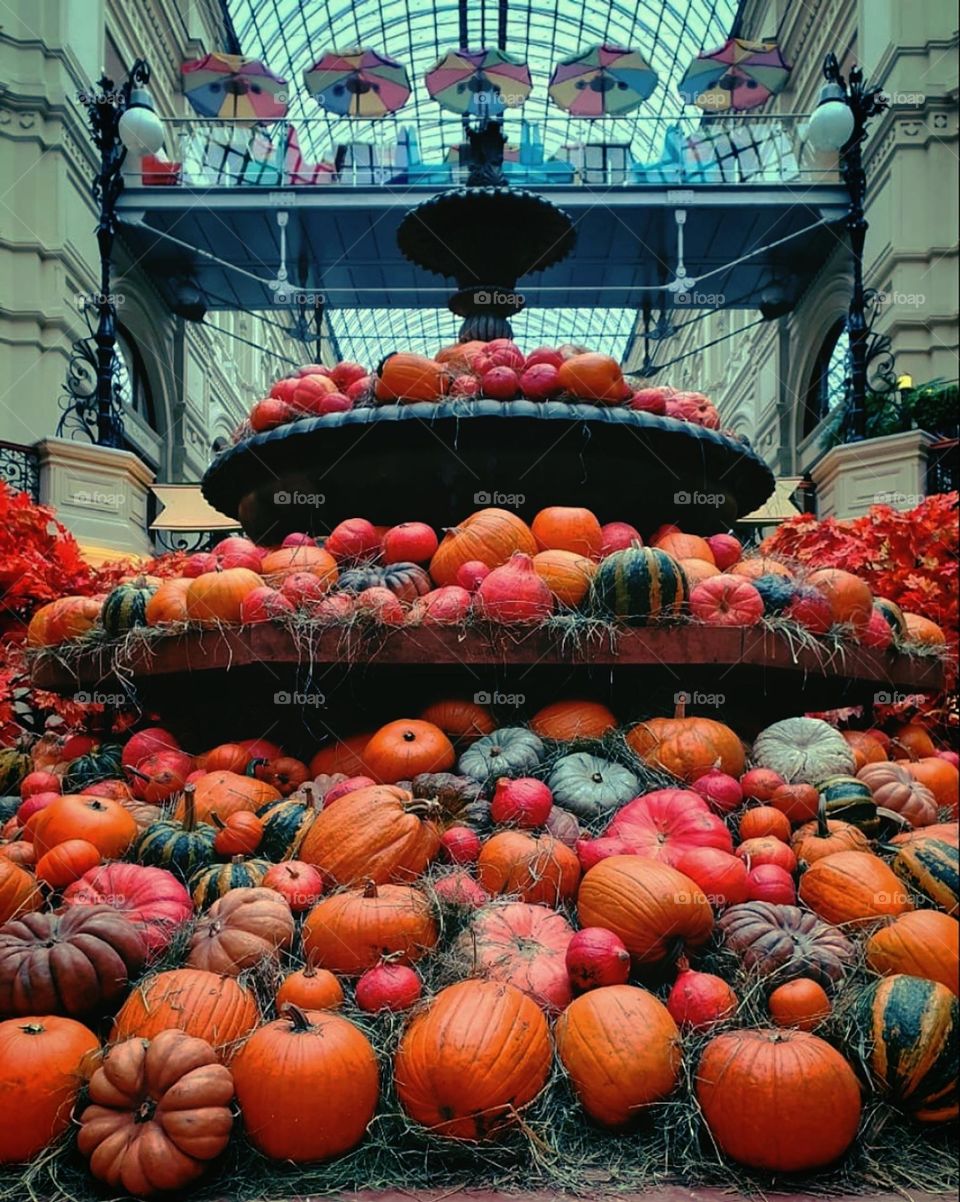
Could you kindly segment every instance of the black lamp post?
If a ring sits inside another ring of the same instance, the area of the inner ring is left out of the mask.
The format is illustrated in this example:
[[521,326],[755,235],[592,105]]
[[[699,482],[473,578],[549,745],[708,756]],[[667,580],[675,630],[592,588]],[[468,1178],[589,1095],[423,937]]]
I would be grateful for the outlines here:
[[807,138],[817,150],[839,150],[841,175],[849,196],[849,204],[846,222],[853,261],[853,285],[847,320],[850,360],[850,441],[860,441],[866,437],[866,407],[869,325],[866,312],[867,302],[863,279],[863,256],[868,223],[865,217],[866,175],[863,164],[862,151],[869,119],[884,110],[888,103],[878,86],[865,86],[862,69],[856,66],[851,69],[848,82],[840,72],[836,56],[831,52],[825,59],[822,71],[827,82],[822,89],[819,104],[810,121]]
[[99,290],[91,307],[96,313],[96,326],[88,339],[80,339],[74,346],[67,381],[66,407],[57,428],[60,435],[68,424],[74,433],[82,433],[103,447],[121,447],[123,442],[123,423],[116,369],[117,312],[111,285],[111,262],[117,227],[116,205],[124,185],[122,169],[128,150],[140,153],[158,151],[163,143],[163,126],[155,112],[147,86],[151,75],[146,61],[137,59],[124,82],[118,88],[106,74],[99,79],[94,93],[79,93],[78,100],[86,107],[92,136],[100,156],[99,168],[90,188],[98,207],[97,240],[99,256]]

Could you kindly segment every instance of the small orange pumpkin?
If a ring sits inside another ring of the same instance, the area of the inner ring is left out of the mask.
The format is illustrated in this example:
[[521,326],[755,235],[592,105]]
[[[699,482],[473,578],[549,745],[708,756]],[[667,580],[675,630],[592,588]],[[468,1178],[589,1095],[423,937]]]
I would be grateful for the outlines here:
[[563,550],[595,561],[600,558],[603,542],[603,534],[599,521],[589,509],[569,506],[550,506],[538,512],[530,526],[540,551]]
[[268,584],[274,587],[279,587],[285,577],[300,572],[308,573],[318,578],[328,590],[338,580],[338,569],[336,560],[325,549],[309,544],[282,547],[267,554],[263,559],[261,565],[261,574]]
[[908,772],[918,781],[930,790],[940,807],[948,809],[954,818],[958,814],[958,794],[960,794],[960,774],[955,766],[934,754],[904,763]]
[[192,578],[180,577],[164,580],[147,601],[145,609],[145,621],[148,626],[157,626],[167,623],[187,621],[189,617],[187,606],[187,594],[192,582]]
[[249,569],[240,567],[200,574],[190,582],[186,598],[187,619],[208,624],[219,622],[230,623],[239,623],[242,602],[247,595],[263,585],[262,577]]
[[774,988],[768,999],[768,1010],[777,1027],[790,1027],[805,1031],[812,1031],[829,1017],[832,1009],[829,997],[823,987],[815,981],[801,977]]
[[563,742],[579,739],[598,739],[617,727],[617,719],[608,707],[598,702],[583,700],[568,700],[553,703],[542,708],[530,720],[530,728],[542,738]]
[[446,735],[437,726],[419,719],[401,719],[389,723],[379,729],[364,747],[363,759],[370,774],[376,780],[387,783],[411,779],[420,773],[449,771],[455,765],[456,757],[453,747]]
[[793,579],[793,572],[779,561],[765,556],[752,556],[739,561],[727,570],[727,574],[742,576],[748,579],[755,579],[765,575],[776,575],[786,579]]
[[447,530],[429,565],[430,576],[439,587],[457,584],[457,571],[466,562],[479,561],[492,569],[503,565],[518,551],[533,557],[539,548],[529,527],[516,515],[504,509],[488,508],[477,511],[454,528]]
[[378,403],[401,402],[438,402],[446,390],[446,376],[443,366],[435,360],[420,355],[403,352],[396,352],[388,357],[381,366],[375,387],[375,396]]
[[623,399],[624,381],[620,365],[614,357],[592,352],[573,355],[565,360],[558,369],[557,382],[561,390],[581,399],[603,404],[614,404]]
[[534,571],[546,584],[553,596],[563,605],[569,608],[577,608],[587,595],[596,567],[592,560],[572,551],[556,549],[541,551],[532,560]]
[[863,634],[870,620],[873,610],[873,596],[869,587],[862,579],[847,571],[835,568],[824,568],[813,571],[807,578],[806,583],[821,592],[829,602],[834,623],[852,626],[858,636]]
[[844,730],[841,734],[854,753],[856,773],[867,764],[883,762],[888,759],[885,749],[881,743],[866,732],[855,730]]
[[946,635],[942,627],[932,620],[914,613],[904,612],[903,616],[905,627],[905,641],[913,642],[933,646],[944,646],[946,642]]
[[469,700],[463,699],[448,698],[436,702],[426,708],[420,715],[420,720],[433,724],[455,743],[471,743],[478,738],[492,733],[496,728],[496,723],[488,708]]
[[699,536],[677,532],[668,532],[656,541],[654,545],[679,560],[690,559],[700,560],[715,567],[716,562],[713,552],[708,542]]

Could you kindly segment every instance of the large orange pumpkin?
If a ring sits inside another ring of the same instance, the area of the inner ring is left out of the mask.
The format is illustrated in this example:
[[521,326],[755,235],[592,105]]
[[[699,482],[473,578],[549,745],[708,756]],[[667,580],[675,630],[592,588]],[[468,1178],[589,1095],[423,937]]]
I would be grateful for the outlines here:
[[395,1060],[394,1075],[399,1102],[410,1117],[439,1136],[475,1141],[490,1138],[516,1119],[520,1110],[535,1098],[546,1082],[553,1058],[546,1017],[534,1001],[514,986],[500,982],[468,980],[444,988],[410,1025],[402,1038]]
[[104,797],[66,794],[60,797],[34,815],[28,825],[38,859],[59,844],[71,839],[82,839],[94,845],[105,859],[119,858],[130,848],[138,833],[137,823],[132,815],[120,802]]
[[145,609],[145,621],[148,626],[156,626],[168,623],[188,621],[189,617],[187,606],[187,595],[193,579],[176,577],[163,581],[147,601]]
[[946,642],[946,634],[940,625],[924,616],[904,611],[905,637],[906,641],[935,646],[944,646]]
[[244,598],[255,589],[263,586],[263,577],[249,569],[237,567],[224,570],[204,573],[192,580],[187,592],[186,605],[188,619],[206,624],[225,623],[239,623],[241,607]]
[[569,608],[577,608],[583,601],[589,590],[591,581],[596,569],[594,562],[577,553],[565,550],[545,550],[534,556],[532,561],[534,571],[546,585],[557,601]]
[[78,638],[93,628],[98,623],[102,602],[94,597],[67,596],[62,597],[39,608],[32,617],[27,629],[27,645],[32,646],[48,646]]
[[376,381],[375,390],[376,400],[381,403],[396,402],[438,402],[446,391],[446,376],[443,366],[435,360],[416,354],[404,352],[395,352],[384,361]]
[[477,511],[457,526],[447,531],[429,565],[430,575],[438,586],[457,584],[457,572],[463,564],[473,561],[481,562],[491,569],[505,564],[515,552],[521,552],[532,557],[538,550],[535,538],[527,525],[517,515],[502,509],[488,508]]
[[394,786],[368,786],[342,796],[332,805],[318,814],[300,844],[299,859],[318,868],[325,879],[346,886],[365,879],[380,884],[395,880],[413,879],[420,875],[440,849],[440,829],[430,818],[424,804],[415,802],[410,793]]
[[114,1019],[113,1040],[135,1037],[150,1039],[164,1030],[174,1028],[204,1039],[219,1051],[221,1060],[227,1060],[234,1054],[237,1044],[259,1023],[259,1014],[254,994],[232,978],[193,968],[183,968],[159,973],[140,982],[124,1003]]
[[676,531],[667,533],[657,540],[654,545],[679,560],[691,559],[700,560],[715,567],[715,558],[709,543],[701,537]]
[[627,855],[609,857],[599,862],[584,875],[578,894],[578,916],[582,927],[603,927],[619,936],[636,963],[658,963],[686,948],[695,949],[708,941],[713,927],[713,913],[708,899],[692,880],[666,864],[641,857]]
[[363,751],[372,736],[372,732],[362,732],[339,739],[315,753],[308,766],[312,777],[342,773],[347,776],[369,775],[363,756]]
[[742,576],[748,579],[754,579],[767,575],[776,575],[786,579],[793,579],[793,574],[788,567],[779,561],[766,556],[752,556],[740,560],[727,570],[727,574]]
[[470,743],[483,736],[491,734],[496,728],[496,722],[488,708],[467,699],[448,698],[436,702],[426,708],[420,715],[420,720],[433,724],[455,743]]
[[43,902],[43,895],[34,876],[12,860],[6,857],[0,857],[0,927],[14,917],[39,909]]
[[617,727],[617,719],[609,708],[598,702],[583,700],[567,700],[552,703],[539,710],[530,720],[530,728],[542,738],[564,742],[579,739],[598,739]]
[[599,521],[589,509],[569,506],[552,506],[539,511],[530,525],[539,551],[563,550],[594,561],[600,558],[603,542],[603,534]]
[[691,783],[715,767],[730,775],[738,777],[744,772],[745,752],[739,738],[732,729],[713,719],[685,716],[685,701],[677,703],[674,718],[654,718],[634,726],[626,736],[627,743],[638,756],[653,767],[660,768]]
[[375,1112],[379,1096],[379,1073],[376,1055],[367,1037],[347,1019],[326,1011],[304,1011],[288,1002],[283,1017],[258,1029],[246,1042],[231,1064],[246,1136],[256,1149],[272,1159],[300,1163],[325,1161],[345,1153],[360,1143]]
[[841,851],[821,858],[811,865],[801,878],[799,892],[800,900],[822,919],[833,924],[865,925],[878,919],[902,914],[914,908],[903,884],[883,860],[867,851]]
[[915,761],[906,762],[905,766],[910,774],[933,793],[938,805],[949,810],[952,816],[956,817],[958,812],[958,794],[960,794],[960,774],[955,766],[935,755],[923,757]]
[[[267,782],[248,776],[229,771],[210,771],[196,780],[194,790],[195,822],[212,824],[213,814],[224,820],[232,814],[242,811],[254,812],[264,806],[281,798],[281,793]],[[174,809],[174,817],[182,822],[185,816],[185,802],[182,796]]]
[[400,719],[383,725],[371,738],[363,750],[362,757],[370,774],[374,779],[388,784],[403,780],[410,780],[419,773],[448,771],[455,765],[456,755],[449,739],[437,726],[419,719]]
[[438,938],[438,928],[431,908],[424,894],[410,886],[369,884],[363,889],[341,891],[323,899],[311,910],[304,922],[302,933],[304,954],[309,962],[334,972],[356,977],[379,962],[383,956],[390,956],[392,961],[408,964],[418,959],[435,946]]
[[557,383],[562,391],[570,393],[579,399],[604,404],[615,404],[623,399],[624,381],[620,364],[613,357],[593,352],[587,352],[573,355],[565,360],[558,369]]
[[642,1109],[670,1095],[677,1083],[681,1061],[680,1032],[666,1007],[646,990],[627,985],[613,985],[591,990],[570,1003],[556,1023],[557,1053],[587,1114],[605,1127],[623,1127],[641,1115]]
[[845,570],[833,568],[816,569],[807,578],[806,583],[821,592],[829,602],[834,623],[852,626],[858,636],[863,634],[870,620],[873,610],[873,595],[868,585],[860,578]]
[[821,1038],[800,1030],[737,1030],[716,1036],[706,1047],[697,1070],[696,1095],[708,1127],[721,1152],[750,1167],[782,1172],[811,1170],[830,1164],[843,1154],[856,1137],[861,1111],[860,1089],[855,1074],[841,1055]]
[[517,895],[523,902],[555,906],[574,896],[580,877],[580,863],[574,852],[564,844],[548,835],[537,836],[525,831],[504,830],[494,835],[483,844],[477,863],[478,878],[482,887],[493,895]]
[[263,559],[261,565],[261,574],[268,584],[278,588],[286,576],[301,572],[308,573],[318,578],[328,590],[338,579],[337,561],[328,552],[321,548],[310,544],[303,544],[289,547],[283,547],[268,553]]
[[934,755],[936,750],[935,745],[926,727],[921,722],[908,722],[899,726],[892,735],[890,746],[890,752],[891,758],[913,760]]
[[918,910],[900,915],[871,935],[865,946],[867,964],[874,971],[884,976],[899,974],[940,982],[956,995],[960,995],[958,960],[960,953],[960,923],[953,917],[935,910]]

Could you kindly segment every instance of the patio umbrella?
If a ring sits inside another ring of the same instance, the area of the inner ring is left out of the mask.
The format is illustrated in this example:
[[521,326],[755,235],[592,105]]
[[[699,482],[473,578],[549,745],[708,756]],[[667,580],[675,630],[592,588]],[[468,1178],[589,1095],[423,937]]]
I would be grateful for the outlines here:
[[559,63],[553,71],[548,91],[555,104],[577,117],[594,118],[625,113],[639,107],[653,92],[658,81],[658,75],[638,51],[607,45],[593,47]]
[[195,111],[204,117],[259,121],[267,121],[283,118],[287,110],[287,81],[258,60],[238,55],[211,53],[200,59],[184,63],[181,68],[184,92]]
[[498,116],[506,109],[522,105],[531,91],[532,83],[528,65],[499,49],[462,50],[449,51],[425,76],[428,93],[444,108],[463,115]]
[[678,86],[678,90],[683,99],[708,111],[741,111],[757,107],[784,87],[791,69],[784,59],[776,42],[753,42],[731,37],[720,49],[702,53],[691,63]]
[[402,64],[373,50],[357,49],[342,52],[334,50],[323,55],[304,75],[305,86],[321,106],[331,113],[351,118],[375,119],[400,109],[409,97],[411,91],[407,72]]

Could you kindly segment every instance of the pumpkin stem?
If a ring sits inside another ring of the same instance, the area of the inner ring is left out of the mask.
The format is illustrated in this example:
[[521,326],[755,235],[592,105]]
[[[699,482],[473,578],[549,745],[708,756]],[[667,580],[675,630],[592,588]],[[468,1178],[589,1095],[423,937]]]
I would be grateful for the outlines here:
[[256,778],[256,768],[269,764],[266,758],[253,758],[248,764],[244,774],[248,777]]
[[676,703],[675,707],[674,716],[674,720],[680,720],[686,718],[686,695],[682,692],[678,693],[679,699]]
[[297,1032],[305,1032],[312,1029],[312,1025],[309,1021],[305,1012],[298,1006],[291,1002],[287,1002],[282,1007],[282,1011],[283,1016],[290,1019],[292,1026],[292,1031]]
[[190,783],[184,785],[183,793],[184,801],[184,819],[182,824],[184,831],[194,831],[196,824],[195,785]]
[[372,879],[368,879],[366,883],[362,895],[366,899],[376,898],[378,895],[377,883]]
[[302,787],[306,802],[307,807],[317,811],[320,807],[319,801],[311,784],[304,784]]
[[146,1098],[134,1114],[134,1123],[144,1123],[152,1120],[157,1108],[157,1102],[150,1098]]
[[824,839],[829,837],[829,829],[827,817],[826,802],[825,794],[821,792],[819,795],[817,817],[817,833],[818,837]]
[[220,817],[218,813],[214,811],[211,814],[211,823],[220,830],[226,829],[227,824]]
[[244,858],[242,854],[236,854],[231,857],[231,864],[236,865],[242,864],[244,862]]
[[685,972],[690,971],[690,965],[686,955],[681,953],[676,960],[676,967],[678,976]]

